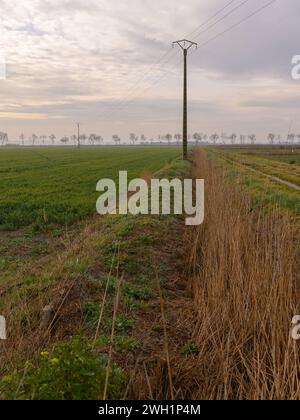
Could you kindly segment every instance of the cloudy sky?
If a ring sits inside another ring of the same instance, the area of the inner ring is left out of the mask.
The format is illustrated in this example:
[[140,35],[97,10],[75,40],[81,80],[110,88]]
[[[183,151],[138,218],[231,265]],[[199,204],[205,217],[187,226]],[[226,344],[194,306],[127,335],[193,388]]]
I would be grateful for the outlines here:
[[0,131],[7,131],[12,140],[24,132],[27,137],[34,133],[41,135],[54,133],[58,137],[75,133],[75,122],[80,121],[85,134],[94,132],[110,140],[112,134],[119,134],[125,142],[131,131],[151,137],[168,132],[174,133],[181,130],[182,108],[182,52],[171,48],[171,42],[187,36],[199,43],[199,50],[190,52],[189,61],[189,131],[239,133],[249,134],[255,132],[261,138],[270,131],[286,135],[290,121],[294,121],[293,130],[300,133],[300,82],[291,78],[292,57],[300,53],[299,37],[300,0],[279,0],[233,29],[226,31],[271,0],[235,0],[227,7],[229,0],[186,0],[178,3],[173,0],[25,0],[0,0],[0,60],[6,61],[6,79],[0,79]]

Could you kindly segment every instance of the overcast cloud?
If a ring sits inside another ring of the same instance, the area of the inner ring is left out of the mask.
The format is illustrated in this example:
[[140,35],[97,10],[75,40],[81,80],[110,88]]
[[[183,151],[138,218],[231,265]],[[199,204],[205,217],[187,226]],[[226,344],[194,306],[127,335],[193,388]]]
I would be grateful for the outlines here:
[[[182,72],[182,52],[171,49],[171,42],[185,36],[196,29],[230,0],[186,0],[181,4],[172,0],[18,0],[0,0],[0,48],[7,65],[7,80],[0,80],[0,131],[7,131],[11,138],[18,138],[22,131],[27,137],[33,133],[42,134],[71,135],[75,130],[75,122],[80,120],[86,133],[95,132],[104,136],[107,142],[115,132],[126,141],[130,130],[152,136],[169,131],[173,133],[181,130]],[[294,120],[294,130],[300,132],[300,82],[291,79],[291,57],[300,53],[300,4],[299,0],[278,0],[264,11],[205,45],[203,44],[264,5],[269,0],[236,0],[219,15],[196,32],[201,34],[195,39],[201,47],[189,55],[189,85],[190,131],[256,133],[262,138],[269,131],[286,134],[290,121]],[[211,25],[244,2],[243,6],[209,29]],[[154,64],[169,51],[160,64]]]

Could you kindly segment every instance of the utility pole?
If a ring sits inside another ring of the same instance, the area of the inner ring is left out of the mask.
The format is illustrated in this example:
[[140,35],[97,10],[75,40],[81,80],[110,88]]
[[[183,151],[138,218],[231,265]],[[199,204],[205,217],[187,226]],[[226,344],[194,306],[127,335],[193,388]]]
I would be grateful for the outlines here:
[[172,47],[174,48],[175,44],[179,45],[179,47],[183,50],[184,58],[184,76],[183,99],[183,151],[183,159],[186,160],[187,158],[187,146],[188,142],[187,135],[187,60],[188,50],[193,46],[197,47],[197,43],[184,39],[182,40],[176,41],[172,43]]
[[77,126],[77,147],[80,148],[80,124],[78,121]]

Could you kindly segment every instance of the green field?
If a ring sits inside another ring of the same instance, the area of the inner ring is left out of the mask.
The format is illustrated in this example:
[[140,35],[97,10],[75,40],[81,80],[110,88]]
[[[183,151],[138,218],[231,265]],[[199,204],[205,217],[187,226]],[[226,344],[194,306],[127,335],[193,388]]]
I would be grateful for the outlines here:
[[251,149],[234,148],[228,149],[228,152],[233,153],[237,153],[241,156],[247,157],[252,159],[257,158],[261,158],[265,159],[269,161],[282,162],[286,163],[290,165],[300,165],[300,149],[296,147],[294,149],[290,148],[280,148],[274,147],[270,148],[255,148]]
[[[219,165],[226,170],[228,177],[233,180],[238,180],[251,194],[258,205],[265,205],[278,206],[289,211],[299,219],[300,213],[300,207],[299,192],[296,188],[300,186],[300,148],[294,148],[262,147],[242,148],[223,147],[225,148],[208,148],[208,155]],[[286,185],[280,182],[280,180],[293,184],[290,186]],[[270,177],[275,177],[279,179],[273,179]]]
[[260,148],[252,150],[250,149],[227,149],[225,153],[226,157],[230,158],[259,171],[278,177],[284,180],[300,186],[300,149],[292,149],[288,150],[275,148],[273,150]]
[[37,229],[47,224],[71,224],[85,217],[93,212],[98,194],[95,189],[97,181],[102,178],[117,179],[119,170],[127,170],[129,179],[139,176],[145,172],[154,172],[181,154],[178,148],[112,148],[92,148],[72,149],[52,148],[0,149],[0,230],[12,230],[33,224]]

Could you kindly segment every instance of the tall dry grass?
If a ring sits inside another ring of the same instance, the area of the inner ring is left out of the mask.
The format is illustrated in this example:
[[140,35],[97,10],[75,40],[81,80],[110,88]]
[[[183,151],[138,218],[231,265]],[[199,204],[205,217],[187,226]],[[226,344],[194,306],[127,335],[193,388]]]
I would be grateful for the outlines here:
[[[196,359],[182,362],[177,370],[185,387],[185,396],[195,399],[300,399],[300,343],[293,340],[290,333],[292,316],[300,313],[297,264],[298,245],[293,228],[287,216],[283,216],[278,209],[267,213],[262,209],[252,208],[251,201],[237,185],[228,184],[220,170],[216,170],[199,149],[195,155],[193,174],[196,178],[205,178],[205,223],[189,233],[190,248],[188,265],[191,275],[190,287],[197,313],[193,338],[200,351]],[[180,377],[175,382],[180,383]]]

